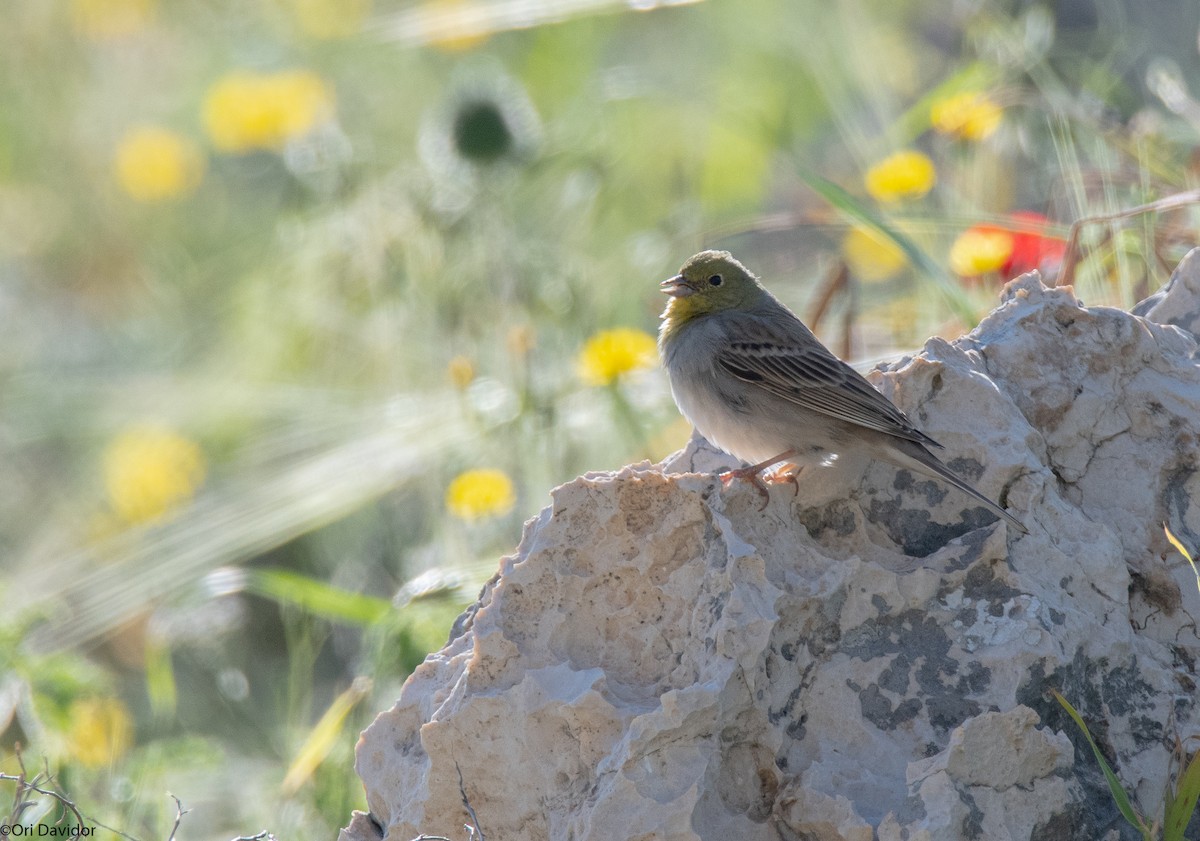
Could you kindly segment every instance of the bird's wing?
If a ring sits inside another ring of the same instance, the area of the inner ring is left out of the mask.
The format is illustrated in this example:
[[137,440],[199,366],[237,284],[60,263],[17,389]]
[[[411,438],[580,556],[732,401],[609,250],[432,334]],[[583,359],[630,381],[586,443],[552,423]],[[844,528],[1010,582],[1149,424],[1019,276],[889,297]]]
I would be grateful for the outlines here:
[[864,377],[829,351],[800,323],[773,324],[757,320],[750,331],[738,330],[738,335],[747,335],[747,340],[727,341],[717,354],[717,364],[737,378],[806,408],[834,418],[929,446],[940,447],[936,442],[913,427],[904,414],[871,385]]

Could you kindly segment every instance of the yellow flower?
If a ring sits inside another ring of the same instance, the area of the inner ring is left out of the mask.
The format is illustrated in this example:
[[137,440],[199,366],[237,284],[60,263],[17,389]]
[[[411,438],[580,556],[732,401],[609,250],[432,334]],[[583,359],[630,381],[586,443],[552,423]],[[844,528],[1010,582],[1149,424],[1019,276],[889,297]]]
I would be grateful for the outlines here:
[[80,699],[71,703],[68,714],[70,722],[68,750],[81,765],[92,769],[111,765],[128,752],[133,740],[133,725],[131,717],[123,703],[117,699],[109,697]]
[[157,7],[156,0],[71,0],[70,11],[72,25],[78,34],[93,41],[114,40],[134,35],[148,28],[155,16]]
[[146,202],[158,202],[186,195],[194,190],[203,177],[204,161],[199,149],[188,139],[167,129],[153,126],[143,126],[129,130],[118,144],[114,159],[114,171],[118,183],[127,194],[136,200]]
[[591,385],[607,385],[616,381],[620,376],[634,370],[653,366],[657,360],[655,339],[642,331],[626,328],[619,328],[611,330],[600,331],[588,340],[578,357],[578,368],[583,379]]
[[157,521],[190,500],[204,479],[205,467],[201,450],[194,442],[169,429],[148,425],[129,429],[110,442],[104,453],[104,479],[110,504],[115,514],[127,524]]
[[287,4],[290,8],[301,31],[309,37],[320,39],[337,39],[349,37],[358,33],[371,10],[372,4],[371,0],[288,0]]
[[1011,233],[994,228],[975,226],[961,233],[952,245],[949,254],[949,263],[952,270],[961,277],[974,277],[998,270],[1005,265],[1013,251],[1014,240]]
[[472,520],[505,515],[513,509],[516,499],[513,483],[503,471],[492,469],[478,469],[462,473],[451,482],[445,494],[445,505],[452,515],[465,520]]
[[936,101],[931,108],[931,123],[937,132],[979,142],[991,135],[999,126],[1002,116],[1002,108],[991,99],[981,93],[968,92],[955,95]]
[[865,175],[865,187],[872,197],[881,202],[892,202],[923,197],[932,189],[936,180],[936,173],[933,162],[925,155],[917,151],[905,150],[893,154],[872,166]]
[[841,244],[842,255],[853,274],[861,280],[870,282],[885,280],[895,275],[907,265],[908,260],[903,250],[890,239],[872,230],[855,225],[846,233]]
[[299,70],[267,74],[235,72],[226,75],[211,87],[205,100],[203,114],[206,129],[215,147],[224,152],[241,153],[260,149],[275,151],[281,150],[289,140],[303,136],[332,117],[334,102],[333,92],[325,82],[314,73]]
[[468,357],[459,355],[450,360],[447,367],[448,376],[455,387],[461,391],[466,389],[475,378],[475,369],[473,363]]

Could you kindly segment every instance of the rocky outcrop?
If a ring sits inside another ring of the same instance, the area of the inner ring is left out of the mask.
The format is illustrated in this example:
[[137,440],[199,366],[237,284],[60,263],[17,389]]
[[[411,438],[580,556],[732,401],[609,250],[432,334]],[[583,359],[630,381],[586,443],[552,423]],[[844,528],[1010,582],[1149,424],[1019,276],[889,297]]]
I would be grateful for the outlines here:
[[[773,488],[766,508],[747,484],[725,486],[710,473],[726,459],[699,440],[664,463],[585,476],[558,489],[442,649],[410,676],[397,703],[364,732],[357,753],[370,811],[343,830],[343,841],[459,834],[467,817],[464,794],[492,841],[655,839],[1097,839],[1122,826],[1090,750],[1048,692],[1057,688],[1080,709],[1122,779],[1149,811],[1160,807],[1175,737],[1196,734],[1197,590],[1189,569],[1163,538],[1163,521],[1186,540],[1199,533],[1200,373],[1194,336],[1115,309],[1082,307],[1069,289],[1048,289],[1028,274],[1007,286],[1002,305],[968,336],[953,343],[932,339],[920,353],[871,374],[878,386],[945,448],[945,461],[1020,518],[1032,533],[1021,537],[951,488],[877,464],[861,477],[809,477]],[[1195,295],[1174,311],[1200,311]]]

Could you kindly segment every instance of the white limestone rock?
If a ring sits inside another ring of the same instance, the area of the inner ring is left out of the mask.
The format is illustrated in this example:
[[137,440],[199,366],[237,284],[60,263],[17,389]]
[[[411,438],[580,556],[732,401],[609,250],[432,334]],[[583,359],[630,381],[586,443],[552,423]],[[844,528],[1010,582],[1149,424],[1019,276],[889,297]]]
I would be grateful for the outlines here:
[[1161,289],[1132,308],[1133,313],[1156,323],[1174,325],[1194,335],[1200,334],[1200,248],[1193,248],[1181,261],[1166,284]]
[[[1082,796],[1069,774],[1075,756],[1068,736],[1038,728],[1039,718],[1035,711],[1020,704],[1007,713],[989,712],[970,718],[951,732],[948,747],[929,759],[909,763],[906,775],[911,798],[921,802],[924,818],[905,828],[910,833],[919,832],[929,839],[955,840],[975,834],[985,839],[1028,839],[1044,833],[1065,805]],[[904,836],[894,819],[880,830],[881,841]]]
[[1186,539],[1200,531],[1197,467],[1200,379],[1191,335],[1117,310],[1081,307],[1069,289],[1045,289],[1034,274],[1008,284],[1002,305],[966,338],[953,343],[937,340],[872,377],[922,429],[946,445],[945,460],[1022,519],[1032,534],[1020,537],[951,488],[877,464],[862,477],[804,476],[798,495],[786,483],[773,488],[765,510],[747,483],[724,486],[708,472],[729,461],[699,440],[666,461],[585,476],[558,488],[441,651],[430,655],[359,741],[358,764],[373,821],[357,815],[342,841],[409,841],[422,833],[457,837],[467,820],[459,780],[488,838],[507,841],[653,839],[1095,839],[1122,825],[1089,749],[1048,691],[1057,688],[1082,712],[1124,781],[1151,810],[1161,801],[1174,735],[1196,734],[1197,593],[1190,572],[1161,536],[1163,520]]

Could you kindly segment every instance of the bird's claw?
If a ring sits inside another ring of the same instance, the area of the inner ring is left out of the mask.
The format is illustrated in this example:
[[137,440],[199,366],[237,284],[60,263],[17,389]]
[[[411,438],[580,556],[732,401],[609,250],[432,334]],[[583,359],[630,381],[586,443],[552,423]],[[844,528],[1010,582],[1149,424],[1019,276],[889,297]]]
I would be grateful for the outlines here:
[[803,468],[797,465],[789,463],[783,463],[765,475],[765,480],[771,484],[776,484],[787,482],[793,486],[794,497],[798,497],[799,489],[799,485],[798,478]]
[[769,502],[769,489],[761,475],[761,467],[756,466],[732,469],[719,474],[722,484],[727,488],[735,480],[746,480],[752,484],[760,496],[761,500],[760,511],[765,510]]
[[[762,500],[760,511],[764,510],[769,502],[769,493],[768,486],[761,477],[762,472],[767,468],[785,461],[796,455],[796,450],[790,449],[770,459],[745,467],[729,470],[719,475],[725,488],[735,479],[749,480],[758,492]],[[799,490],[796,478],[800,468],[795,468],[793,473],[786,478],[794,484],[797,495]],[[788,471],[793,471],[794,465],[784,463],[779,470]]]

